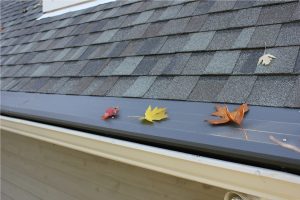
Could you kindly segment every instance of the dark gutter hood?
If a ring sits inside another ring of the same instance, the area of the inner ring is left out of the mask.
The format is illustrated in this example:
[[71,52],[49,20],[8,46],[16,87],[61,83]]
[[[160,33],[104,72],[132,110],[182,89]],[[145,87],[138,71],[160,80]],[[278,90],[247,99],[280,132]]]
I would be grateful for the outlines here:
[[[246,141],[240,128],[233,125],[221,126],[217,126],[213,127],[203,120],[211,118],[210,113],[214,111],[214,104],[210,103],[158,100],[123,98],[80,96],[27,93],[13,92],[1,92],[1,115],[9,116],[83,131],[91,133],[150,145],[199,155],[246,164],[300,174],[300,154],[274,144],[269,138],[271,134],[280,139],[285,139],[291,144],[300,146],[300,114],[299,109],[291,109],[251,106],[244,122],[243,127],[247,130],[249,137],[249,141]],[[169,119],[164,121],[152,124],[143,124],[137,118],[127,117],[130,116],[142,116],[148,105],[163,107],[168,108]],[[110,106],[118,106],[121,108],[120,115],[117,120],[102,121],[101,116],[106,108]]]

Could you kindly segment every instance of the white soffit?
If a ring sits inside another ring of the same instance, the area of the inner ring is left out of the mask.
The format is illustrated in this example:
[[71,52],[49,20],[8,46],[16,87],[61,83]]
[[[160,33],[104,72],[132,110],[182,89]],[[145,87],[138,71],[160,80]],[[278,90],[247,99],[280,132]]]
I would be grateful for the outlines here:
[[45,18],[61,15],[66,13],[80,10],[85,9],[92,7],[109,2],[115,1],[117,0],[43,0],[43,15],[36,20],[39,20]]

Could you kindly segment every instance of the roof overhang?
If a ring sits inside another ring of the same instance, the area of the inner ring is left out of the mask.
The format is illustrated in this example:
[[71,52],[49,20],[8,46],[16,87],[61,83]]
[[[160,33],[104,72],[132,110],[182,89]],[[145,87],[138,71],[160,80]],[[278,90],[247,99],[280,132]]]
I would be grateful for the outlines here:
[[101,136],[85,132],[68,129],[4,116],[0,116],[1,122],[1,129],[25,136],[52,143],[91,154],[140,167],[172,175],[190,180],[196,181],[227,189],[241,192],[260,197],[263,199],[290,200],[297,200],[299,196],[300,177],[292,174],[261,168],[199,156],[135,143]]

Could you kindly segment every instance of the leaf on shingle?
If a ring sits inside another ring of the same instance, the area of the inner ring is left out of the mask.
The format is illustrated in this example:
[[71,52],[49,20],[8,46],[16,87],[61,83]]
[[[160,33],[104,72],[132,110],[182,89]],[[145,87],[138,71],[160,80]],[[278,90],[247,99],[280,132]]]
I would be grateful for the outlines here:
[[264,55],[260,57],[258,62],[257,65],[260,65],[261,64],[265,66],[270,64],[272,60],[276,58],[276,57],[270,54],[264,54]]
[[161,108],[155,107],[153,110],[150,105],[149,106],[146,111],[145,114],[145,116],[140,118],[142,120],[146,120],[150,122],[157,121],[161,121],[159,120],[166,119],[168,117],[166,112],[166,108]]

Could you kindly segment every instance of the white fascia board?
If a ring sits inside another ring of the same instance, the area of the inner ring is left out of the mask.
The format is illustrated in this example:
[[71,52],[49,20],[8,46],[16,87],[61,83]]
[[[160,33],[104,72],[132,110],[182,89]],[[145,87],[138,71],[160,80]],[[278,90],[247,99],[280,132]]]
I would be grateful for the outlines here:
[[227,189],[241,192],[259,197],[262,199],[283,200],[299,200],[300,194],[300,176],[278,171],[251,166],[230,162],[199,156],[159,148],[97,135],[39,123],[8,117],[0,115],[1,129],[18,134],[77,150],[109,159],[144,168],[163,173]]
[[[36,19],[39,20],[45,18],[52,17],[64,14],[70,12],[76,11],[89,8],[92,7],[109,2],[116,1],[114,0],[95,0],[91,1],[89,0],[89,1],[78,4],[78,2],[74,5],[75,4],[67,6],[69,7],[64,7],[60,9],[56,8],[55,9],[56,10],[47,9],[44,8],[44,4],[43,7],[44,14],[40,17]],[[56,2],[57,0],[54,1],[58,4],[61,2]],[[54,9],[54,7],[52,8],[53,9]]]

